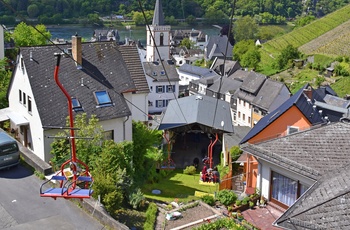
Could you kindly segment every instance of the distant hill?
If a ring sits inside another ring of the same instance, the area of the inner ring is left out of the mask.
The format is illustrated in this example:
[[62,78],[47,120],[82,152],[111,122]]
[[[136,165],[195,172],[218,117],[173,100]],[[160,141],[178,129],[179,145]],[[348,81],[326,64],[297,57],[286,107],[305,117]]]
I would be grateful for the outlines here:
[[279,54],[279,52],[289,44],[299,48],[303,53],[308,54],[319,53],[333,56],[338,55],[342,55],[345,51],[350,49],[345,49],[344,46],[350,47],[349,41],[350,25],[350,4],[348,5],[305,26],[294,30],[275,39],[269,41],[263,44],[263,49],[274,56]]

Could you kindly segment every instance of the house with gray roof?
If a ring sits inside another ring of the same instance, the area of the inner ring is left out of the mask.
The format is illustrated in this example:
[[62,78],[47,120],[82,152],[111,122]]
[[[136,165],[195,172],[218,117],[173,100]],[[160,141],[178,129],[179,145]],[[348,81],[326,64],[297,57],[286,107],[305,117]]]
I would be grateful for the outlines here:
[[311,186],[288,210],[273,223],[273,225],[285,229],[296,229],[300,230],[313,229],[350,229],[350,224],[348,210],[350,210],[350,191],[348,186],[350,183],[349,164],[345,164],[345,165],[330,171],[321,176],[316,183]]
[[179,84],[182,85],[188,85],[191,83],[190,82],[201,79],[201,78],[205,78],[209,77],[218,76],[215,72],[210,69],[192,65],[188,64],[184,64],[178,68],[177,69],[178,75],[179,73],[180,80]]
[[148,96],[148,114],[159,114],[163,112],[166,108],[170,100],[178,98],[179,94],[179,75],[176,69],[175,63],[171,60],[159,62],[142,62],[150,92]]
[[264,75],[251,71],[244,79],[239,89],[234,93],[233,98],[234,102],[237,106],[236,111],[233,111],[235,120],[234,121],[236,125],[247,126],[253,127],[262,117],[266,115],[271,111],[278,107],[290,97],[290,92],[288,88],[284,83],[273,80],[268,78]]
[[204,57],[206,61],[212,60],[216,58],[225,59],[231,60],[233,56],[232,51],[233,51],[233,47],[228,40],[227,36],[225,35],[213,35],[215,36],[210,36],[204,47]]
[[210,68],[211,69],[213,70],[221,76],[225,76],[227,77],[231,75],[238,70],[242,69],[242,68],[238,61],[228,60],[221,59],[217,58],[215,58]]
[[341,122],[331,122],[312,127],[311,129],[294,133],[286,136],[265,141],[254,144],[247,144],[242,146],[242,150],[249,155],[254,156],[258,162],[257,175],[257,187],[268,201],[288,210],[275,221],[275,225],[287,229],[346,229],[349,225],[349,216],[345,214],[348,209],[346,201],[349,195],[347,169],[350,163],[350,155],[347,153],[350,148],[349,136],[350,134],[350,124]]
[[[64,52],[61,59],[58,74],[59,81],[72,99],[73,116],[84,113],[89,117],[95,114],[104,131],[104,136],[117,142],[132,139],[132,122],[134,109],[130,107],[136,105],[146,115],[148,111],[148,88],[136,47],[122,47],[113,42],[104,42],[82,43],[81,36],[72,36],[72,44],[25,47],[21,47],[17,59],[17,65],[13,73],[8,90],[9,107],[6,115],[10,122],[11,127],[16,131],[16,138],[27,148],[44,161],[48,162],[51,157],[50,150],[53,139],[46,137],[55,135],[59,130],[54,127],[65,127],[68,114],[68,106],[67,99],[54,80],[54,70],[56,62],[55,54]],[[134,119],[147,122],[148,118],[144,115],[136,114]],[[126,52],[131,56],[122,56]],[[124,60],[132,58],[132,62]],[[4,115],[1,120],[7,119]]]
[[91,39],[91,42],[100,41],[114,41],[117,43],[119,43],[120,37],[118,30],[100,29],[95,29],[93,35]]
[[193,95],[191,96],[185,97],[170,101],[162,119],[159,128],[161,130],[166,130],[170,129],[175,132],[179,133],[184,132],[199,132],[210,133],[214,130],[219,133],[233,133],[233,127],[229,110],[230,105],[225,101],[203,95]]

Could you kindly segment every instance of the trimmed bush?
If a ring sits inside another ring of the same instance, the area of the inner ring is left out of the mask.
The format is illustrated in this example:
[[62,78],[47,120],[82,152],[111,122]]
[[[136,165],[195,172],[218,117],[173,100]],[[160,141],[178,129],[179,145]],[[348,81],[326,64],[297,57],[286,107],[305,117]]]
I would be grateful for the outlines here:
[[217,194],[217,198],[223,205],[227,206],[232,204],[235,203],[238,197],[237,196],[233,191],[225,189],[226,190],[220,190]]
[[211,206],[213,206],[215,204],[215,200],[213,196],[207,195],[204,196],[200,199],[205,203]]
[[145,214],[146,216],[146,220],[143,227],[144,227],[145,230],[153,230],[156,221],[157,215],[157,210],[158,212],[157,205],[154,203],[150,203],[148,208]]
[[187,166],[183,171],[184,174],[192,175],[196,174],[196,168],[193,166]]

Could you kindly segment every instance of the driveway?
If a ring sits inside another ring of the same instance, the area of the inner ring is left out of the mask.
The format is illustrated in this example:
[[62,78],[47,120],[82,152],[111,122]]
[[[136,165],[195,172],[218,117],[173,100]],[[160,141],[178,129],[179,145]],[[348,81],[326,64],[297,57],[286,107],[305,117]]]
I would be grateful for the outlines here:
[[0,170],[0,229],[13,230],[34,229],[32,230],[63,229],[96,230],[105,228],[96,219],[92,217],[91,213],[87,213],[73,202],[69,200],[61,199],[44,198],[40,197],[39,191],[42,181],[29,170],[22,165],[6,170]]

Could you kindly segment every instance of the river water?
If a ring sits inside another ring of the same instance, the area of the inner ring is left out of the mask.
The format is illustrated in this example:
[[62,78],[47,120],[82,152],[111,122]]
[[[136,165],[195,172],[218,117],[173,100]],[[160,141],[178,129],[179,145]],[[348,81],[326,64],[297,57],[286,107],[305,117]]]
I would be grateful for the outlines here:
[[[47,26],[47,30],[50,31],[53,40],[57,38],[68,40],[71,40],[71,37],[76,34],[80,35],[86,41],[90,41],[91,38],[95,29],[102,29],[100,28],[92,27],[88,27],[73,25],[65,26]],[[126,38],[130,38],[133,40],[140,40],[142,44],[145,44],[146,38],[146,26],[131,27],[131,29],[129,30],[122,26],[111,28],[118,31],[120,36],[120,41],[125,41]],[[217,35],[221,32],[217,27],[211,26],[207,26],[195,27],[194,28],[190,27],[181,27],[177,26],[172,27],[172,30],[178,29],[185,29],[183,30],[193,29],[200,30],[209,36],[213,35]]]

